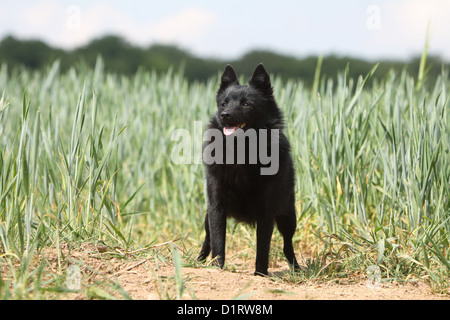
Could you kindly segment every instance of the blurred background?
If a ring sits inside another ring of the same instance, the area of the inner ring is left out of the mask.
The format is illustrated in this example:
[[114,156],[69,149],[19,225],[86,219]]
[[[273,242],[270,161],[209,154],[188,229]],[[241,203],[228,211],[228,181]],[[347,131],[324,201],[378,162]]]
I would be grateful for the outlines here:
[[428,44],[428,78],[436,77],[450,60],[450,20],[447,16],[450,11],[450,0],[351,0],[341,1],[269,0],[186,1],[176,0],[158,1],[136,0],[126,1],[32,0],[12,1],[0,0],[0,63],[6,63],[9,69],[24,67],[35,69],[47,68],[55,59],[61,60],[61,70],[65,71],[72,67],[94,65],[99,54],[103,57],[106,71],[124,74],[134,74],[139,68],[164,72],[169,68],[182,69],[186,78],[192,81],[203,81],[217,74],[229,62],[242,73],[249,74],[257,63],[263,62],[272,73],[284,78],[297,78],[312,82],[318,56],[323,56],[322,73],[333,77],[349,64],[351,77],[366,74],[374,64],[381,62],[376,76],[383,78],[388,70],[407,68],[410,73],[417,73],[421,55]]

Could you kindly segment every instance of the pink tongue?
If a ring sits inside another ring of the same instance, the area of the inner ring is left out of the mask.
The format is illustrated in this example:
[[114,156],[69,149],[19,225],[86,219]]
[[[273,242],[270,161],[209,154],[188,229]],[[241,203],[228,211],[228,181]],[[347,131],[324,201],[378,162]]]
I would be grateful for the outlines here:
[[228,128],[230,127],[224,127],[223,131],[226,136],[232,135],[239,127],[240,126],[235,126],[237,127]]

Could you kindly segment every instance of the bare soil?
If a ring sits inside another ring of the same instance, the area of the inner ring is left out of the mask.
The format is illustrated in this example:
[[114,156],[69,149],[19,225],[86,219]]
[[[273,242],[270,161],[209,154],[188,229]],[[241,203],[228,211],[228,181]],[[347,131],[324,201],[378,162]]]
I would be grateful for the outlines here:
[[[232,259],[226,262],[233,267],[228,270],[222,270],[202,266],[182,268],[183,284],[183,293],[181,298],[187,300],[195,299],[204,300],[226,300],[237,298],[252,300],[450,300],[450,293],[444,294],[433,293],[430,287],[422,280],[415,280],[411,279],[405,283],[388,282],[382,281],[379,285],[368,286],[363,275],[358,279],[338,279],[326,282],[322,281],[303,281],[299,283],[289,280],[289,271],[284,260],[273,264],[270,270],[272,276],[267,278],[253,276],[253,264],[249,258],[247,262]],[[87,244],[76,250],[64,252],[70,256],[69,261],[79,266],[82,277],[82,289],[80,293],[65,295],[64,298],[73,299],[84,299],[89,298],[83,289],[93,286],[97,283],[113,282],[118,283],[132,299],[147,300],[172,299],[177,298],[177,285],[174,265],[170,259],[159,259],[154,256],[127,260],[114,258],[106,248],[97,247],[91,244]],[[47,250],[40,255],[47,260],[50,269],[57,270],[57,256],[55,250]]]

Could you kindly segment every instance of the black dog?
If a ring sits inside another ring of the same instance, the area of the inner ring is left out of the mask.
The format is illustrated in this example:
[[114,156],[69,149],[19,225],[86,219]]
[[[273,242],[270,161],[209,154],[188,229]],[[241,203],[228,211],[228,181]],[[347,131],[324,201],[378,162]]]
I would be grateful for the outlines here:
[[[217,97],[218,112],[211,120],[207,130],[212,132],[215,139],[211,138],[211,142],[204,145],[204,155],[206,159],[207,189],[209,203],[205,221],[206,237],[198,261],[204,261],[211,251],[217,265],[223,268],[225,259],[226,218],[232,217],[239,221],[257,225],[257,250],[255,275],[267,275],[271,239],[275,222],[284,239],[284,253],[289,263],[294,269],[299,270],[292,243],[292,238],[295,232],[296,224],[293,163],[290,154],[290,145],[283,132],[283,118],[274,98],[270,77],[261,63],[256,69],[248,86],[240,86],[234,69],[228,65],[223,74]],[[208,151],[211,157],[207,157]]]

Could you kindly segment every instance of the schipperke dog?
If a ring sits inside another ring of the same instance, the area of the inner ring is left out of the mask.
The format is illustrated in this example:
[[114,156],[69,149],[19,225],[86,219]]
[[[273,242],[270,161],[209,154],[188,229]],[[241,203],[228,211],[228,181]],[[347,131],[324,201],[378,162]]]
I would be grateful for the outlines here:
[[198,260],[203,262],[211,252],[216,265],[223,268],[225,261],[226,222],[228,217],[234,218],[238,221],[256,225],[257,233],[257,250],[255,275],[268,275],[268,269],[270,244],[275,222],[284,239],[284,253],[288,262],[296,271],[300,269],[293,250],[292,238],[296,229],[295,197],[294,188],[294,169],[290,151],[290,145],[286,137],[282,132],[284,125],[282,114],[275,101],[270,78],[264,66],[260,64],[256,69],[248,85],[240,85],[235,72],[231,66],[227,66],[222,76],[220,87],[216,98],[218,111],[212,118],[207,129],[210,134],[210,141],[204,144],[204,156],[206,167],[208,206],[205,222],[206,236]]

